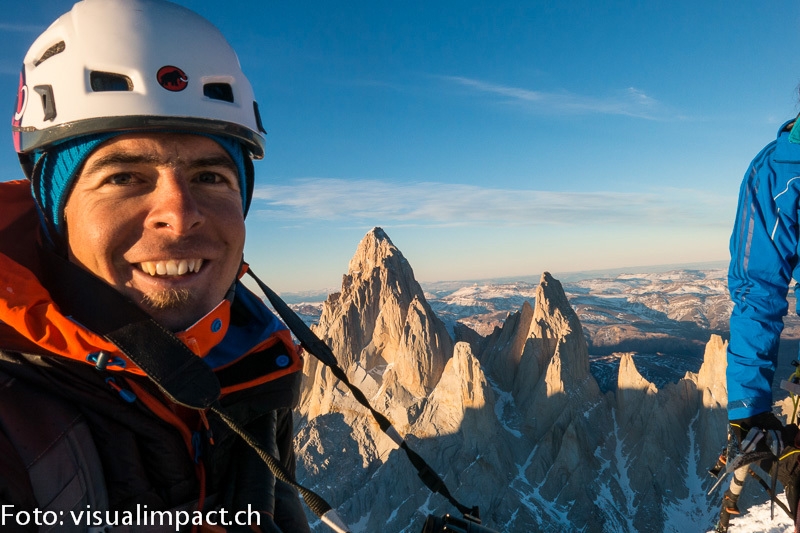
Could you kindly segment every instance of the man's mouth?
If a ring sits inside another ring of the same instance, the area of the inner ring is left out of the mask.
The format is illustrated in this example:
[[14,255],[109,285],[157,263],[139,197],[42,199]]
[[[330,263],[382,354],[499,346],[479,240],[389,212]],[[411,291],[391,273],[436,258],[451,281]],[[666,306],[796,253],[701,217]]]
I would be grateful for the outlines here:
[[139,268],[144,272],[152,276],[181,276],[190,273],[195,273],[199,272],[203,263],[203,259],[182,259],[178,260],[148,261],[139,263]]

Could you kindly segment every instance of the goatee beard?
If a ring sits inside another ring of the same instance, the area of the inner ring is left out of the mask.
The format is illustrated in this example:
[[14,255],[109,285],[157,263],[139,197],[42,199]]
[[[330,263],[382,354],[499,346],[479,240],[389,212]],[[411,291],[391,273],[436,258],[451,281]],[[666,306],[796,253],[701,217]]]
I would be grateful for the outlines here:
[[169,289],[151,294],[146,294],[142,296],[142,302],[145,306],[154,310],[167,310],[180,308],[188,303],[191,299],[191,292],[187,289]]

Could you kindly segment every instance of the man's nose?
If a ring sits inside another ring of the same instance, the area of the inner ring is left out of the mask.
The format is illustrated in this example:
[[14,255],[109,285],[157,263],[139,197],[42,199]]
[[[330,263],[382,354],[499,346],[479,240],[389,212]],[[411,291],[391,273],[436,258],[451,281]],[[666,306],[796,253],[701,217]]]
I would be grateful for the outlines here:
[[175,233],[180,234],[186,233],[199,226],[203,223],[204,217],[200,209],[189,182],[181,177],[180,173],[172,170],[168,170],[161,173],[149,200],[151,204],[147,219],[146,226],[153,229],[168,229]]

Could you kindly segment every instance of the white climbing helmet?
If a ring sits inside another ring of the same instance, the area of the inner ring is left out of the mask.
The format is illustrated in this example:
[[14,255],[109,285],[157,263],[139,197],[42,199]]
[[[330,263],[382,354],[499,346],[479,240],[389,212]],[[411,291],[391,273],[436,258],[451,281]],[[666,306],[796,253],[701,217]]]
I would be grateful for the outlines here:
[[228,136],[239,140],[253,159],[261,159],[264,153],[264,131],[251,85],[244,75],[235,52],[218,29],[198,14],[175,4],[161,0],[83,0],[54,22],[33,44],[25,56],[12,128],[15,148],[29,177],[32,164],[31,154],[57,142],[82,135],[110,131],[145,130],[177,130]]

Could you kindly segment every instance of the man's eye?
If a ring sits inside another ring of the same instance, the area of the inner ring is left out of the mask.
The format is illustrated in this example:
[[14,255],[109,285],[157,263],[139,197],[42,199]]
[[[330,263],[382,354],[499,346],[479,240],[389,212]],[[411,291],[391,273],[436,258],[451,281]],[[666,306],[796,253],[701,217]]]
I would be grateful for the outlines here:
[[118,173],[120,174],[115,174],[111,176],[106,180],[108,184],[117,185],[128,185],[133,183],[134,179],[131,174],[123,173]]
[[224,177],[216,173],[212,172],[204,172],[198,175],[197,180],[202,183],[210,184],[214,184],[223,183],[227,181]]

